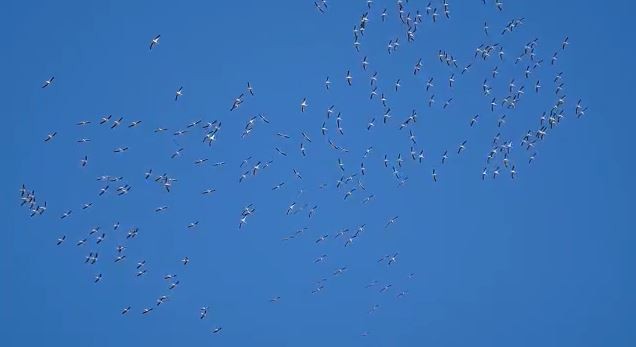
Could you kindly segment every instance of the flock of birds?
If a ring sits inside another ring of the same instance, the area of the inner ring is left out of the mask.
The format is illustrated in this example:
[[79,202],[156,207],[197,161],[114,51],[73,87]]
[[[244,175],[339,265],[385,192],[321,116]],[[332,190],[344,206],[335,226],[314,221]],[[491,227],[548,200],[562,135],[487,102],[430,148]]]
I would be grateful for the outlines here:
[[[515,180],[522,166],[530,165],[537,156],[537,146],[568,118],[582,118],[587,109],[580,99],[573,106],[565,92],[565,75],[557,69],[560,57],[568,51],[569,38],[565,37],[554,51],[546,57],[539,53],[540,39],[517,43],[518,47],[505,46],[498,42],[501,37],[512,35],[527,22],[525,18],[511,18],[503,28],[491,28],[486,21],[483,25],[483,43],[474,48],[471,59],[462,62],[453,53],[440,49],[435,57],[414,57],[411,79],[419,84],[424,100],[423,107],[443,112],[452,106],[458,96],[446,97],[439,106],[436,97],[440,89],[452,93],[464,77],[480,66],[488,66],[482,85],[475,88],[475,93],[481,94],[484,109],[491,114],[467,114],[466,127],[491,126],[493,133],[490,149],[483,156],[483,167],[474,174],[482,180],[496,179],[501,175]],[[379,109],[377,116],[371,117],[361,131],[373,132],[376,127],[386,127],[403,135],[410,145],[400,149],[396,154],[375,155],[373,146],[368,146],[351,172],[344,159],[354,160],[348,148],[337,144],[338,138],[344,137],[344,116],[331,104],[319,126],[313,131],[298,129],[298,136],[279,132],[274,133],[283,141],[296,141],[299,156],[308,156],[308,147],[323,143],[334,154],[339,179],[333,184],[321,183],[319,189],[336,191],[343,201],[359,196],[362,204],[370,203],[375,197],[362,181],[372,166],[369,161],[379,158],[376,162],[399,187],[407,183],[407,162],[430,165],[430,180],[435,183],[442,178],[441,168],[450,160],[464,156],[472,140],[467,138],[438,154],[429,154],[425,148],[417,147],[417,122],[422,111],[414,110],[395,122],[389,97],[399,92],[407,77],[397,78],[386,88],[381,88],[380,78],[364,51],[363,43],[371,39],[369,33],[391,20],[398,22],[402,30],[386,43],[386,55],[399,54],[401,45],[413,44],[424,25],[435,25],[443,20],[452,20],[449,0],[434,1],[422,8],[419,2],[411,3],[407,0],[397,0],[393,9],[377,8],[373,0],[366,0],[366,6],[353,27],[353,47],[360,62],[359,68],[344,68],[345,73],[338,79],[325,78],[323,87],[326,94],[333,93],[334,85],[339,83],[345,88],[361,85],[369,89],[368,101]],[[511,116],[524,105],[528,93],[547,93],[552,101],[537,118],[534,127],[516,136],[506,130],[506,123],[514,120]],[[365,235],[368,229],[389,229],[399,222],[399,216],[393,215],[382,226],[361,224],[342,228],[332,233],[321,233],[314,236],[314,243],[321,244],[331,239],[348,248]],[[249,157],[236,164],[240,171],[237,180],[241,184],[282,161],[293,161],[295,157],[280,145],[271,150],[278,159],[260,160]],[[84,258],[85,264],[94,265],[99,263],[109,236],[120,228],[120,223],[114,223],[111,230],[94,227],[83,237],[74,241],[76,247],[93,247]],[[218,140],[223,122],[197,120],[174,132],[162,127],[154,129],[154,133],[171,132],[173,137],[191,136],[199,131],[202,145],[213,146]],[[136,313],[147,316],[169,300],[169,294],[180,286],[178,274],[163,274],[167,292],[151,303],[122,306],[121,315]],[[142,127],[142,121],[106,115],[93,120],[78,121],[76,127],[98,126],[114,130],[121,127],[133,128]],[[121,197],[130,194],[133,188],[123,176],[104,175],[97,178],[103,184],[96,195],[114,194]],[[42,216],[47,210],[47,203],[30,188],[24,185],[20,189],[20,201],[31,217]],[[159,174],[150,169],[138,174],[146,180],[155,183],[168,193],[179,181],[166,173]],[[281,216],[302,213],[310,220],[318,213],[319,204],[294,201],[290,202]],[[247,99],[257,97],[252,84],[248,82],[244,91],[228,103],[228,112],[241,113],[241,107]],[[113,262],[125,262],[128,242],[138,236],[140,228],[130,226],[123,243],[116,246]],[[241,139],[251,136],[259,124],[274,124],[263,114],[249,116],[243,127]],[[405,289],[395,290],[395,284],[373,281],[365,286],[381,293],[392,291],[397,298],[404,298],[409,292]],[[316,282],[311,294],[318,294],[326,288],[330,277],[343,276],[349,270],[347,266],[338,266],[328,276]],[[237,228],[243,230],[258,210],[253,203],[247,205],[238,213]],[[399,251],[378,256],[377,262],[392,267],[399,261]],[[424,74],[436,63],[449,77],[443,81]],[[298,113],[313,112],[312,97],[308,96],[298,101]],[[308,228],[302,227],[283,237],[284,242],[295,239],[306,233]],[[134,265],[137,277],[146,276],[146,261],[141,259]],[[331,9],[325,0],[313,2],[318,12],[323,15]],[[504,11],[503,1],[482,1],[485,6],[493,6],[495,11]],[[151,51],[162,49],[159,34],[148,43]],[[555,71],[549,80],[542,80],[535,76],[543,70]],[[282,179],[270,188],[273,194],[290,183]],[[46,144],[58,139],[58,131],[52,131],[43,138]],[[303,176],[297,165],[292,171],[293,179],[302,182]],[[183,87],[177,87],[173,99],[179,102],[185,93]],[[200,319],[207,319],[209,308],[203,304],[198,313]],[[51,77],[42,84],[42,89],[54,88],[55,77]],[[175,159],[182,156],[186,148],[178,147],[169,157]],[[61,212],[60,221],[73,217],[73,208]],[[313,259],[314,263],[326,263],[329,254],[324,253]],[[128,152],[128,145],[113,148],[114,155]],[[92,280],[99,284],[106,276],[98,271]],[[202,196],[214,194],[217,189],[210,187],[201,191]],[[60,235],[56,242],[59,247],[67,242],[67,235]],[[218,334],[223,329],[221,323],[211,328],[211,333]],[[89,166],[89,159],[86,155],[80,158],[81,167]],[[168,205],[155,208],[155,213],[166,213]],[[194,160],[193,165],[205,165],[208,158]],[[370,304],[369,314],[379,310],[379,304]],[[502,77],[504,66],[515,74]],[[93,202],[81,205],[82,210],[93,208]],[[225,161],[211,163],[216,167],[227,166]],[[199,221],[188,223],[187,228],[197,228]],[[187,256],[180,260],[185,267],[191,261]],[[274,303],[284,299],[276,295],[269,300]],[[78,143],[90,142],[90,138],[79,138]],[[408,280],[415,278],[415,273],[409,273]],[[400,283],[401,288],[409,284]]]

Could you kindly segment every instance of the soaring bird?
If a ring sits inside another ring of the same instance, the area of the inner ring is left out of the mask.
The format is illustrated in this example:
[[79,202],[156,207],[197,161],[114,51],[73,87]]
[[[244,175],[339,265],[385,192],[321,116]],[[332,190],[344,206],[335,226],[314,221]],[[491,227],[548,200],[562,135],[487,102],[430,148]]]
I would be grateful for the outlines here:
[[44,82],[44,83],[41,88],[45,88],[52,84],[54,79],[54,76],[52,76],[52,77],[45,81]]
[[183,86],[179,87],[175,93],[175,101],[177,101],[179,97],[181,97],[183,94],[183,87],[181,87]]
[[151,39],[150,44],[150,50],[151,50],[156,46],[159,44],[159,40],[161,35],[156,35],[155,37]]

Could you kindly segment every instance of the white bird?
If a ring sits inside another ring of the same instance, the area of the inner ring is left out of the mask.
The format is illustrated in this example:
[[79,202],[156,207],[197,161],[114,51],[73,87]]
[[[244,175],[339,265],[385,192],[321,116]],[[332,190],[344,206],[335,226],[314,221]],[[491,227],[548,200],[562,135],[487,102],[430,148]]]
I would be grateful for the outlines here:
[[398,216],[394,216],[396,217],[391,218],[387,223],[385,226],[385,230],[386,229],[390,226],[394,224],[396,221],[397,223]]
[[140,120],[135,121],[131,122],[131,124],[129,124],[128,128],[132,128],[138,126],[142,121]]
[[317,244],[327,239],[328,235],[329,234],[326,234],[321,236],[314,242]]
[[216,192],[216,190],[211,188],[209,189],[207,189],[202,192],[202,194],[207,195],[205,194],[210,194],[214,192]]
[[44,142],[47,142],[53,139],[57,134],[57,132],[53,132],[53,133],[48,134],[46,138],[45,137]]
[[171,155],[171,159],[175,159],[174,158],[181,155],[181,153],[184,149],[185,148],[180,148]]
[[337,276],[343,274],[347,269],[347,267],[343,267],[336,269],[333,274],[335,276]]
[[177,101],[179,97],[181,97],[183,94],[183,88],[182,86],[176,91],[175,96],[175,101]]
[[82,158],[80,162],[82,167],[84,167],[88,164],[88,160],[87,156],[84,156],[83,160]]
[[156,35],[155,37],[151,39],[150,46],[150,50],[151,50],[156,46],[159,44],[160,36],[162,35]]
[[272,188],[272,190],[276,190],[282,188],[282,187],[285,183],[286,182],[282,182],[278,184]]
[[569,37],[565,37],[565,38],[562,43],[562,50],[564,50],[569,44]]
[[52,77],[45,81],[44,82],[44,83],[41,88],[45,88],[52,84],[53,80],[54,80],[54,76],[52,76]]
[[73,210],[69,210],[65,212],[64,212],[60,218],[60,219],[64,219],[71,215],[72,211]]
[[120,125],[123,120],[123,117],[118,118],[120,119],[114,121],[112,126],[109,128],[113,129],[118,126]]
[[460,145],[458,148],[458,152],[457,153],[459,154],[466,149],[465,148],[465,147],[467,140],[464,140]]
[[320,256],[314,260],[314,263],[319,263],[324,261],[327,257],[327,256],[328,255],[324,254]]
[[388,265],[390,265],[396,262],[396,259],[398,255],[397,251],[396,253],[395,253],[391,256],[388,258]]
[[303,98],[300,105],[301,109],[301,113],[302,111],[303,113],[308,106],[308,103],[306,98]]
[[164,295],[160,297],[159,297],[156,302],[157,306],[161,305],[163,303],[168,300],[168,297]]
[[101,117],[99,124],[103,124],[108,122],[111,119],[112,115],[107,115],[109,116],[105,116]]
[[447,150],[443,153],[441,163],[444,164],[446,159],[448,159],[448,152]]
[[471,119],[470,124],[471,128],[475,123],[477,123],[479,116],[480,115],[476,115]]
[[176,280],[178,281],[171,283],[168,289],[172,290],[173,289],[179,285],[180,281]]

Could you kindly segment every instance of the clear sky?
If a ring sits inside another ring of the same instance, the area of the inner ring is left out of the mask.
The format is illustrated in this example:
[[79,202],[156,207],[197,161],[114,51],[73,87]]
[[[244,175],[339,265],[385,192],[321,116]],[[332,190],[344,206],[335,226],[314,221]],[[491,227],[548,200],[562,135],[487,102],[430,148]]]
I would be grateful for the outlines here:
[[[309,1],[8,1],[0,14],[3,134],[0,140],[4,151],[0,206],[5,227],[1,234],[0,334],[5,346],[170,346],[636,346],[636,303],[633,159],[633,39],[629,23],[636,7],[631,1],[504,1],[504,12],[497,11],[493,2],[450,0],[451,19],[443,18],[442,1],[432,1],[440,15],[434,26],[428,17],[418,26],[416,42],[408,44],[393,1],[374,1],[359,54],[353,48],[353,29],[366,9],[366,1],[332,1],[322,16]],[[537,129],[538,117],[555,103],[553,77],[562,70],[566,100],[563,120],[531,152],[519,145],[527,129]],[[513,181],[501,161],[488,165],[488,179],[480,179],[495,133],[514,144],[510,156],[518,174]],[[499,106],[493,113],[481,88],[485,77],[499,102],[507,95],[511,78],[526,90],[515,111]],[[536,57],[545,61],[527,80],[523,75],[528,59],[516,65],[513,59],[536,37]],[[20,202],[20,185],[34,189],[39,203],[48,202],[45,214],[31,218]],[[385,109],[377,99],[369,100],[371,73],[378,71],[378,91],[385,92],[393,116],[387,126],[381,122]],[[495,55],[485,62],[472,56],[481,43],[499,43],[507,52],[503,63]],[[202,143],[204,122],[223,123],[212,146]],[[349,227],[348,237],[362,223],[366,230],[345,248],[345,236],[334,238],[339,230]],[[416,151],[425,150],[422,164],[410,159],[409,129],[416,135]],[[100,175],[123,176],[100,198]],[[270,166],[238,183],[240,175],[257,163],[273,160]],[[256,95],[245,95],[239,110],[228,111],[249,80]],[[169,193],[152,180],[162,173],[177,179]],[[436,58],[441,49],[457,58],[459,69],[450,68]],[[240,137],[248,120],[260,112],[270,123],[257,120],[249,137]],[[500,31],[510,19],[524,17],[524,24],[501,37]],[[240,212],[250,203],[256,209],[239,231]],[[398,180],[391,174],[398,152],[405,160]],[[407,12],[424,11],[427,1],[409,1]],[[400,49],[388,56],[386,43],[400,36]],[[588,110],[579,120],[573,110],[579,97]],[[417,123],[398,129],[414,108],[418,114]],[[179,286],[169,290],[165,274],[178,274]],[[124,244],[126,259],[115,264],[116,246]],[[83,264],[88,252],[100,252],[96,265]],[[147,274],[137,278],[136,262],[146,259]],[[339,177],[358,173],[349,184],[336,188]],[[129,194],[117,196],[115,189],[125,183],[133,187]],[[335,113],[341,112],[344,135],[337,134]],[[327,138],[348,149],[348,154],[328,147]],[[395,263],[377,262],[381,257],[398,252]],[[149,40],[161,33],[160,43],[150,51]],[[138,237],[126,240],[126,232],[138,226]],[[307,229],[293,240],[282,240],[302,227]],[[422,58],[422,72],[412,75],[417,58]],[[100,116],[113,114],[108,125],[98,125]],[[301,114],[299,104],[305,96],[310,106]],[[200,307],[210,307],[206,319],[199,319]],[[125,119],[118,129],[107,126],[120,117]],[[154,302],[164,294],[170,298],[158,308]],[[496,120],[505,113],[507,123],[498,129]],[[334,116],[326,120],[326,109],[335,104]],[[568,35],[570,45],[561,53],[561,41]],[[342,199],[360,180],[364,186]],[[292,201],[300,211],[285,215]],[[556,65],[549,64],[554,51],[560,51]],[[352,86],[345,84],[346,70],[351,70]],[[328,136],[321,136],[322,121],[327,121]],[[450,74],[456,73],[454,88],[447,86]],[[426,80],[436,81],[432,91],[426,92]],[[443,150],[450,152],[446,164],[440,164]],[[494,180],[491,173],[500,164],[502,173]],[[370,63],[366,72],[360,66],[365,55]],[[466,150],[457,156],[458,145],[466,140]],[[542,81],[540,94],[533,92],[536,80]],[[500,73],[494,80],[490,71],[498,64]],[[482,31],[484,20],[489,23],[490,37]],[[184,95],[175,101],[175,91],[182,86]],[[383,24],[379,15],[386,6],[388,15]],[[46,89],[41,86],[52,75],[56,78]],[[365,128],[372,117],[377,125],[370,131]],[[323,86],[328,75],[332,83],[329,92]],[[324,290],[312,294],[324,277]],[[156,307],[149,315],[140,314],[145,307]],[[197,119],[204,121],[192,129],[186,126]],[[385,223],[397,215],[396,223],[385,229]],[[391,161],[388,169],[382,164],[385,153]],[[129,147],[125,153],[112,153],[117,147]],[[200,193],[209,187],[217,190],[208,196]],[[84,119],[93,123],[82,127],[74,125]],[[461,68],[472,63],[471,70],[461,75]],[[332,275],[340,267],[348,268],[342,275]],[[427,107],[433,93],[437,103]],[[107,239],[95,244],[103,231]],[[327,253],[324,263],[313,261]],[[309,219],[308,209],[319,206]],[[304,130],[313,141],[302,140]],[[479,113],[477,125],[468,124]],[[53,131],[53,141],[42,142]],[[182,156],[170,158],[181,147]],[[153,168],[153,179],[143,178]],[[88,166],[79,165],[86,154]],[[300,154],[301,141],[308,155]],[[363,159],[366,147],[374,150]]]

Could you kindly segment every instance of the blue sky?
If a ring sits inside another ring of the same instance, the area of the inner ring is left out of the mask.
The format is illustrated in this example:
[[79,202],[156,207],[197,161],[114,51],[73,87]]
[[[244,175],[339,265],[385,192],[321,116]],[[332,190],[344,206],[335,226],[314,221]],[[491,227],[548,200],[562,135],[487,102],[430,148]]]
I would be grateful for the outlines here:
[[[2,172],[0,208],[7,226],[0,235],[2,273],[0,331],[7,346],[83,344],[89,346],[203,344],[279,346],[422,346],[631,346],[636,343],[635,320],[634,238],[631,216],[634,190],[631,136],[634,68],[628,15],[636,9],[632,2],[616,1],[611,6],[577,1],[505,2],[503,12],[477,1],[450,1],[451,19],[419,24],[416,43],[407,44],[392,1],[375,1],[359,54],[352,47],[352,29],[366,8],[366,1],[333,2],[324,16],[317,13],[311,1],[151,2],[9,2],[0,16],[3,35],[1,106],[4,122],[5,168]],[[565,120],[538,145],[536,160],[528,166],[528,152],[518,146],[522,136],[554,102],[552,78],[563,70],[567,100]],[[480,177],[493,136],[499,131],[514,143],[515,181],[505,169],[496,180]],[[504,97],[510,78],[527,87],[519,109],[489,111],[489,99],[480,94],[482,81],[497,64],[502,74],[491,82],[495,96]],[[494,39],[507,49],[507,63],[473,61],[474,48],[487,40],[481,28],[487,19]],[[536,54],[547,60],[527,82],[511,60],[533,38],[539,38]],[[179,137],[171,134],[198,120],[223,122],[217,141],[210,147],[201,143],[202,128]],[[454,54],[462,66],[474,62],[475,66],[450,89],[445,85],[451,70],[436,59],[439,48]],[[336,189],[341,158],[349,175],[365,162],[364,186],[345,201],[342,196],[356,184]],[[319,132],[330,104],[342,113],[344,135],[337,135],[334,117],[328,120],[330,139],[349,149],[348,154],[331,150]],[[378,70],[379,86],[389,99],[393,117],[389,126],[380,125],[384,109],[377,100],[369,101],[369,74]],[[31,218],[18,197],[24,183],[49,207],[42,216]],[[119,182],[110,183],[110,192],[99,198],[100,175],[122,176],[134,189],[122,198],[113,193]],[[393,160],[399,152],[406,158],[401,177],[409,177],[402,187],[381,162],[385,153]],[[270,166],[239,184],[241,160],[251,156],[254,162],[274,160]],[[170,193],[143,178],[149,168],[178,179]],[[366,223],[365,231],[349,248],[335,235],[342,228],[354,229]],[[417,135],[417,148],[425,151],[422,165],[409,159],[409,129]],[[271,124],[257,122],[252,134],[242,140],[241,133],[250,116],[263,113]],[[255,97],[247,96],[238,111],[229,112],[233,99],[245,91],[247,80],[254,86]],[[121,127],[112,130],[96,123],[104,113],[125,118]],[[289,216],[284,213],[291,202],[319,208],[310,220],[306,210]],[[502,37],[497,34],[509,19],[525,17],[524,25]],[[566,35],[571,41],[554,68],[548,61]],[[239,232],[237,227],[243,207],[252,203],[256,210]],[[163,294],[171,298],[146,317],[139,313]],[[434,77],[436,106],[428,108],[427,78]],[[397,130],[414,108],[419,121],[408,129]],[[392,56],[386,53],[387,42],[400,35],[401,47]],[[578,97],[589,108],[580,120],[572,114]],[[181,284],[171,291],[162,276],[177,273]],[[306,158],[300,155],[301,130],[310,134]],[[89,229],[99,226],[108,234],[99,246]],[[137,279],[135,263],[145,258],[148,274]],[[118,244],[126,245],[126,261],[114,263]],[[82,263],[91,250],[101,253],[97,265]],[[397,251],[398,261],[389,266],[376,260]],[[412,68],[419,57],[423,59],[423,71],[414,78]],[[126,230],[139,226],[139,237],[126,241]],[[161,33],[160,45],[148,51],[149,39]],[[281,241],[299,228],[308,228],[299,238]],[[326,278],[324,291],[312,295],[319,279]],[[210,306],[207,319],[199,320],[199,307]],[[495,122],[505,112],[508,123],[500,130]],[[532,89],[537,78],[545,88],[537,96]],[[301,114],[298,103],[307,96],[309,109]],[[359,64],[366,54],[371,65],[366,73]],[[185,94],[175,103],[174,92],[182,85]],[[388,21],[382,24],[378,15],[387,6]],[[353,87],[345,84],[346,70],[352,71]],[[481,114],[476,127],[467,125],[474,114]],[[449,162],[440,165],[443,150],[449,149]],[[41,84],[52,75],[55,83],[42,90]],[[467,150],[458,156],[456,149],[466,139]],[[328,253],[325,263],[314,264],[315,257]],[[426,3],[411,0],[409,6],[424,9]],[[48,143],[41,141],[53,130],[58,135]],[[376,127],[368,132],[365,125],[375,116]],[[58,217],[69,208],[74,213],[64,221]],[[385,231],[384,225],[395,215],[398,221]],[[339,277],[331,274],[344,265],[348,270]],[[440,106],[451,96],[454,102],[444,111]],[[375,149],[364,161],[361,156],[370,145]],[[323,88],[326,76],[333,82],[329,92]],[[169,158],[180,147],[185,148],[180,158]],[[217,189],[210,197],[200,195],[207,188]],[[81,120],[92,120],[86,128],[74,125]],[[84,154],[90,159],[86,168],[79,166]],[[130,147],[122,154],[113,153],[114,147]],[[163,134],[152,133],[155,127],[170,128]],[[101,283],[92,283],[96,273],[104,274]],[[291,135],[289,141],[276,136],[277,131]],[[138,128],[126,127],[134,120],[143,121]],[[120,310],[131,305],[131,313],[122,317]],[[395,93],[393,84],[399,77],[402,87]],[[192,163],[203,157],[210,160],[201,166]],[[192,261],[185,267],[179,261],[186,255]],[[366,205],[361,201],[371,193],[375,198]],[[289,154],[285,158],[274,151],[275,146]],[[158,206],[169,206],[164,213],[153,212]],[[90,202],[95,206],[84,211],[81,204]],[[91,138],[88,144],[76,143],[79,138]],[[74,244],[87,236],[86,246]],[[328,233],[326,242],[313,242]],[[55,246],[63,234],[67,242]],[[225,160],[223,168],[210,165]],[[430,178],[436,168],[438,183]]]

